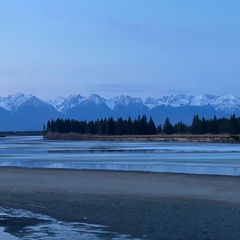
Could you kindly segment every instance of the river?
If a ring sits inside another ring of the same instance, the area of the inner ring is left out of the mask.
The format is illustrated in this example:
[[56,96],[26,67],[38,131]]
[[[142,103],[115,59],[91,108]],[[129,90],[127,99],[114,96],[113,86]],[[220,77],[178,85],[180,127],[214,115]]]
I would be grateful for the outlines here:
[[32,168],[57,168],[80,169],[96,169],[113,170],[136,171],[163,172],[200,174],[208,174],[231,175],[236,176],[240,175],[240,144],[219,143],[171,142],[125,142],[103,141],[53,141],[45,140],[40,136],[34,136],[20,137],[19,136],[0,138],[0,166],[8,166]]

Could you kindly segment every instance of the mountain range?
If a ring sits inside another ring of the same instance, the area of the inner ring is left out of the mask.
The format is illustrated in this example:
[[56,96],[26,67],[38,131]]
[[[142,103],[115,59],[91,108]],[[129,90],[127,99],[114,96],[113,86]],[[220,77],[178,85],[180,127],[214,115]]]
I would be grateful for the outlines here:
[[18,93],[4,97],[0,97],[0,131],[27,131],[42,130],[44,123],[51,119],[62,118],[67,118],[87,121],[111,117],[115,119],[119,117],[126,119],[130,116],[137,119],[137,116],[145,114],[147,117],[151,116],[157,125],[163,123],[168,116],[172,124],[181,121],[187,124],[191,123],[194,114],[198,114],[200,117],[211,118],[215,115],[218,117],[229,117],[234,113],[238,116],[240,113],[240,98],[230,95],[225,95],[217,96],[209,94],[194,96],[189,96],[182,94],[153,98],[149,97],[145,99],[122,95],[107,99],[96,94],[92,94],[86,97],[79,94],[69,96],[65,98],[61,97],[48,101],[44,101],[30,94],[26,95],[22,93]]

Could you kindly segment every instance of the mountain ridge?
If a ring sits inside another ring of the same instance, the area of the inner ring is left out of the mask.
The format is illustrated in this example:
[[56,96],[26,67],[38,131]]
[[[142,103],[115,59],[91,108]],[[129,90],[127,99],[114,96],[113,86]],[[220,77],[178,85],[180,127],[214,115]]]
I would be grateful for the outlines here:
[[107,117],[119,118],[117,117],[127,118],[130,116],[135,118],[139,115],[145,114],[147,117],[152,116],[156,124],[162,124],[168,116],[173,123],[181,121],[186,123],[190,123],[194,114],[199,114],[200,117],[211,118],[215,115],[218,117],[228,117],[233,113],[240,114],[240,98],[230,95],[218,95],[206,94],[194,96],[190,95],[180,94],[164,96],[157,98],[148,97],[144,99],[139,97],[134,97],[127,95],[121,95],[110,98],[104,98],[97,94],[92,94],[88,96],[83,96],[79,94],[70,95],[67,97],[58,97],[52,100],[44,101],[34,95],[28,94],[19,93],[0,98],[0,131],[15,131],[19,130],[23,131],[38,130],[42,130],[42,126],[50,119],[63,118],[73,118],[79,120],[84,120],[88,121]]
[[[68,101],[72,101],[77,98],[81,97],[81,99],[78,103],[85,101],[92,101],[92,102],[96,101],[105,102],[110,109],[114,109],[115,104],[127,105],[131,103],[137,104],[142,103],[150,109],[163,105],[175,107],[188,106],[186,105],[193,106],[205,106],[209,105],[214,107],[217,110],[231,110],[236,108],[240,108],[240,98],[236,97],[233,95],[218,95],[206,94],[193,96],[193,95],[188,96],[183,94],[179,94],[160,97],[161,98],[156,98],[148,97],[144,99],[139,97],[132,97],[128,95],[121,95],[110,98],[104,98],[96,94],[92,94],[86,97],[79,95],[70,95],[68,98],[58,97]],[[58,106],[54,105],[54,101],[50,100],[52,101],[47,102],[53,105],[57,110]],[[66,103],[66,101],[63,102]],[[73,105],[70,106],[73,107]]]

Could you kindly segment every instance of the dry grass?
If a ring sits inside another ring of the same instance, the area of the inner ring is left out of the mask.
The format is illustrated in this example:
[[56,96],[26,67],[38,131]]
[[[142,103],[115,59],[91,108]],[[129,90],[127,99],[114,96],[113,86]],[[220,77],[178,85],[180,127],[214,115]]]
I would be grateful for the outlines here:
[[236,135],[232,136],[229,134],[216,134],[218,135],[210,134],[199,135],[187,134],[181,134],[165,135],[166,134],[151,135],[98,135],[82,134],[70,132],[71,133],[48,133],[44,135],[44,139],[51,140],[81,140],[85,141],[89,140],[104,141],[148,141],[171,142],[225,142],[234,143],[239,142],[238,140],[240,135]]

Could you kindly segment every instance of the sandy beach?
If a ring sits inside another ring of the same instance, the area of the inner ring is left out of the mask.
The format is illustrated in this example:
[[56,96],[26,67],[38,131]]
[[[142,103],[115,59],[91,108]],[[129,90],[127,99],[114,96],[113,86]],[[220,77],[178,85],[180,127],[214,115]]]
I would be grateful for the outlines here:
[[134,237],[146,239],[229,239],[240,240],[240,178],[236,177],[155,173],[135,172],[62,170],[39,169],[0,168],[0,206],[24,209],[48,215],[63,221],[73,221],[93,223],[109,226],[112,231],[128,234]]

